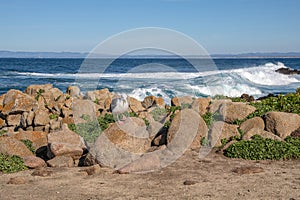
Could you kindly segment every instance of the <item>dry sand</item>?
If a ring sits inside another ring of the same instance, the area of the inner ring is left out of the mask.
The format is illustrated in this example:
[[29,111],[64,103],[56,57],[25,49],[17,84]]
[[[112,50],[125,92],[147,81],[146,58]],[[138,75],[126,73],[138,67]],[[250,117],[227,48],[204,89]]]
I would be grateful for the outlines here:
[[[203,159],[198,159],[198,153],[194,151],[188,151],[183,156],[170,166],[155,172],[140,174],[113,174],[111,170],[103,168],[100,174],[90,175],[80,172],[80,168],[63,168],[57,169],[49,168],[48,170],[53,171],[53,175],[46,177],[36,176],[32,176],[33,170],[29,170],[11,174],[0,174],[0,200],[11,199],[101,199],[290,199],[300,199],[300,160],[284,161],[249,161],[238,159],[229,159],[220,154],[213,152]],[[24,177],[27,183],[18,185],[14,184],[7,184],[12,177]],[[243,171],[243,167],[251,167]],[[252,170],[258,173],[251,173]]]

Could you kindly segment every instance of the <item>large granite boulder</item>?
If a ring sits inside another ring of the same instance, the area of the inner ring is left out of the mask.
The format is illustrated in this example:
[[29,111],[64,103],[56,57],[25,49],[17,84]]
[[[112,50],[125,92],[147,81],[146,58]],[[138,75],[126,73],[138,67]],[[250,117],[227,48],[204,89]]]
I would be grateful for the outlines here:
[[26,147],[24,143],[14,138],[10,137],[3,136],[1,137],[0,138],[0,153],[2,153],[10,155],[15,155],[19,156],[23,158],[29,156],[33,156],[33,153]]
[[108,166],[114,168],[119,168],[124,166],[132,162],[137,159],[149,149],[151,145],[151,141],[150,136],[146,129],[146,126],[143,120],[138,118],[128,118],[121,123],[116,123],[112,124],[99,136],[94,145],[90,150],[90,152],[96,160],[101,166]]
[[249,119],[242,123],[239,128],[245,133],[246,133],[250,130],[254,128],[261,129],[259,130],[264,130],[265,126],[263,119],[260,117],[256,117]]
[[89,118],[89,120],[93,120],[96,119],[96,113],[97,109],[96,108],[96,104],[89,100],[74,99],[73,104],[73,115],[74,121],[76,124],[81,123],[85,123],[86,121],[85,117]]
[[142,103],[143,107],[147,109],[153,106],[154,104],[155,106],[155,101],[156,97],[154,96],[148,96],[146,97],[145,97]]
[[67,89],[66,93],[72,97],[75,98],[80,98],[81,94],[79,87],[75,86],[69,86]]
[[192,109],[199,113],[201,116],[205,114],[206,113],[208,108],[211,101],[211,99],[209,98],[197,98],[199,99],[195,99],[192,104]]
[[0,118],[0,129],[6,126],[7,125],[5,121],[5,120]]
[[265,114],[264,119],[265,117],[266,130],[273,133],[277,135],[283,139],[288,136],[294,131],[298,129],[300,126],[300,117],[298,114],[281,112],[269,112]]
[[235,121],[236,120],[241,120],[245,119],[245,118],[256,110],[256,108],[245,103],[235,102],[232,102],[230,103],[221,104],[223,105],[220,107],[220,113],[223,117],[225,122],[231,123]]
[[53,141],[50,145],[50,149],[52,153],[55,157],[58,156],[69,156],[73,158],[74,160],[78,160],[82,155],[83,154],[83,150],[80,146],[68,143],[54,142]]
[[[174,138],[180,138],[184,139],[181,142],[182,148],[187,148],[189,147],[193,149],[198,148],[200,148],[201,144],[200,143],[202,137],[207,137],[208,131],[208,129],[204,121],[200,115],[198,113],[191,109],[184,109],[178,113],[173,119],[168,131],[167,136],[167,144],[168,148],[173,142]],[[179,143],[175,145],[180,145],[180,140],[176,139],[175,143]]]
[[21,114],[22,112],[31,111],[37,104],[36,100],[32,97],[17,90],[9,90],[6,94],[4,99],[3,100],[3,105],[2,114],[6,115],[13,114]]
[[34,114],[35,115],[34,120],[34,125],[37,126],[44,126],[50,122],[50,120],[49,113],[47,109],[39,109],[35,111]]
[[15,114],[7,116],[6,121],[7,121],[7,125],[10,126],[11,126],[15,127],[20,125],[21,121],[21,114]]
[[105,89],[92,91],[88,91],[86,94],[86,98],[98,104],[99,108],[99,109],[104,110],[109,110],[110,108],[110,103],[111,105],[113,95],[110,92],[106,87]]
[[23,158],[24,162],[25,163],[23,164],[29,168],[34,169],[39,168],[46,167],[46,164],[44,160],[38,157],[34,156],[28,156]]
[[48,145],[50,145],[53,143],[65,143],[80,147],[80,148],[85,149],[86,147],[83,140],[81,136],[80,136],[76,133],[68,129],[68,126],[65,124],[63,124],[63,130],[47,134],[47,137]]
[[129,107],[133,112],[138,113],[144,111],[145,109],[142,104],[141,102],[136,99],[132,97],[128,97],[128,101]]
[[36,149],[39,149],[40,147],[47,146],[47,133],[42,131],[24,131],[20,130],[19,132],[14,133],[9,137],[12,137],[18,140],[30,140],[32,142],[32,146]]
[[39,94],[41,91],[45,91],[41,93],[43,93],[47,91],[48,91],[53,88],[53,85],[51,84],[45,84],[43,85],[31,85],[26,88],[24,92],[25,93],[31,96],[36,97],[38,93]]
[[0,113],[2,111],[3,107],[3,102],[6,94],[2,94],[1,96],[0,94]]

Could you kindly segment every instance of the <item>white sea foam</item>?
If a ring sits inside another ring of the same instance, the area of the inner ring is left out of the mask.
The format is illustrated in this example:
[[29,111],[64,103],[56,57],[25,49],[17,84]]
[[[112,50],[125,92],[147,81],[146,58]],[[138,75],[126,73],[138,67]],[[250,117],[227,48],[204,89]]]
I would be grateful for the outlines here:
[[[91,84],[93,84],[95,79],[108,78],[119,79],[118,86],[121,92],[124,89],[133,91],[129,95],[141,100],[143,100],[147,95],[163,96],[166,102],[170,102],[170,98],[173,96],[193,95],[194,94],[213,96],[219,94],[234,97],[239,96],[244,93],[256,96],[262,95],[265,87],[272,87],[288,85],[292,83],[298,83],[300,79],[296,76],[291,76],[285,75],[275,72],[276,69],[287,67],[282,63],[265,63],[267,64],[247,68],[233,69],[229,70],[209,71],[194,73],[172,72],[133,73],[81,73],[73,74],[55,73],[57,74],[22,72],[18,73],[19,75],[24,76],[44,77],[47,78],[52,77],[56,79],[63,79],[67,78],[74,79],[91,79]],[[135,84],[134,79],[138,80],[137,84]],[[147,81],[152,78],[155,81]],[[85,85],[89,84],[89,82],[85,81]],[[195,79],[201,77],[204,79]],[[146,83],[145,86],[141,83]]]
[[252,87],[249,86],[245,84],[237,84],[233,85],[223,84],[224,85],[208,86],[190,86],[194,91],[194,92],[203,94],[208,96],[223,95],[231,97],[236,97],[240,96],[245,93],[249,94],[250,95],[255,95],[253,96],[261,95],[262,93],[259,89]]
[[267,63],[263,65],[253,67],[236,69],[228,70],[220,70],[200,72],[195,73],[173,72],[164,72],[142,73],[81,73],[71,74],[57,73],[53,74],[49,73],[23,72],[18,72],[17,74],[24,76],[44,77],[49,78],[49,77],[58,78],[84,79],[95,79],[106,78],[129,79],[157,79],[170,80],[187,79],[191,79],[199,77],[207,77],[207,76],[223,74],[223,75],[230,74],[236,74],[249,81],[256,84],[263,85],[275,85],[287,85],[291,83],[299,82],[299,80],[293,76],[289,76],[285,75],[275,72],[276,69],[283,68],[287,68],[284,64],[280,62],[276,64],[272,63]]
[[274,63],[268,63],[266,64],[261,66],[237,71],[237,72],[242,78],[246,79],[251,82],[256,84],[263,85],[272,86],[287,85],[293,83],[298,82],[300,81],[293,76],[289,76],[275,72],[276,69],[282,68],[286,68],[286,66],[282,63],[272,64]]

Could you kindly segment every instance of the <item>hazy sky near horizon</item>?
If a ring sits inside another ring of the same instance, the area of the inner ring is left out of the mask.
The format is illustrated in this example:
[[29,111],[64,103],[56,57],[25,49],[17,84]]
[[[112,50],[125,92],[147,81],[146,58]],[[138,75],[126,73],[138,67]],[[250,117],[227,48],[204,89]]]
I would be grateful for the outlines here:
[[300,51],[300,0],[294,0],[118,0],[89,0],[85,1],[63,0],[40,1],[36,0],[0,0],[0,50],[21,51],[62,51],[89,52],[100,42],[113,35],[126,30],[143,27],[160,27],[172,29],[184,33],[197,41],[210,53],[234,53],[257,52],[285,52]]

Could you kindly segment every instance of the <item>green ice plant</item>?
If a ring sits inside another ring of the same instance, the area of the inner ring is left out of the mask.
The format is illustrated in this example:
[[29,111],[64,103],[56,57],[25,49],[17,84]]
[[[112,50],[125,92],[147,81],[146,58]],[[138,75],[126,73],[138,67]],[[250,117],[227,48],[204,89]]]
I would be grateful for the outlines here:
[[10,156],[6,154],[0,153],[0,171],[6,173],[11,173],[16,172],[27,169],[27,168],[24,164],[24,163],[23,159],[16,155]]
[[286,159],[300,158],[300,139],[296,138],[288,137],[284,141],[280,141],[274,140],[267,138],[263,138],[258,135],[252,136],[252,140],[244,140],[238,141],[225,150],[224,155],[231,158],[240,158],[250,160],[262,160],[269,159],[273,160]]

